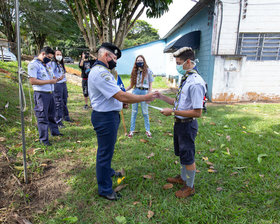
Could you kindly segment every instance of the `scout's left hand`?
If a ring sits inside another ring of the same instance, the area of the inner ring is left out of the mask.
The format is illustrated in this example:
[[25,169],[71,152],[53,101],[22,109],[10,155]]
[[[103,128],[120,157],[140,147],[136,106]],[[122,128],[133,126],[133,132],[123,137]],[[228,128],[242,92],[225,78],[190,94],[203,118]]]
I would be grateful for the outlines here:
[[58,80],[58,81],[62,80],[65,76],[64,74],[56,80]]
[[164,109],[160,111],[163,115],[168,116],[170,116],[173,111],[171,108],[164,108]]

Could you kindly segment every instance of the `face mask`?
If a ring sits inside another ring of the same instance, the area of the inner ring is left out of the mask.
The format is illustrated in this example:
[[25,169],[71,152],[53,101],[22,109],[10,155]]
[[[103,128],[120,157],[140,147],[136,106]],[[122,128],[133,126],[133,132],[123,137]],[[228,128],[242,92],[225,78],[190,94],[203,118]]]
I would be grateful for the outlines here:
[[145,62],[136,62],[136,66],[139,67],[143,67],[144,63]]
[[116,67],[116,62],[114,60],[110,60],[108,63],[108,65],[110,70]]
[[176,68],[178,72],[179,73],[183,75],[185,75],[187,71],[188,70],[184,70],[183,67],[186,62],[186,61],[181,65],[176,65]]
[[43,63],[46,64],[50,62],[52,60],[47,57],[44,57],[43,59]]
[[56,60],[60,62],[62,60],[62,56],[58,55],[57,57],[56,55]]
[[85,57],[85,59],[88,59],[89,57],[90,56],[86,54]]

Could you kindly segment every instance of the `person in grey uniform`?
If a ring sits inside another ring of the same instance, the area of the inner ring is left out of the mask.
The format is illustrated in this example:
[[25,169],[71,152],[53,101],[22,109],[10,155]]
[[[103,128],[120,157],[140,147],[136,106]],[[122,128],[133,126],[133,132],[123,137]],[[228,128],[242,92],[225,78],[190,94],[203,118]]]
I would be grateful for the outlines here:
[[155,99],[157,93],[151,93],[144,95],[135,95],[122,91],[118,85],[114,77],[111,73],[111,70],[116,67],[117,59],[121,57],[121,51],[114,45],[110,43],[103,43],[98,51],[98,58],[90,72],[88,80],[88,84],[89,96],[93,110],[92,112],[91,121],[97,136],[98,146],[96,162],[96,171],[98,187],[98,194],[103,197],[109,200],[118,200],[121,196],[120,194],[113,191],[112,186],[112,181],[111,177],[116,176],[121,176],[120,172],[116,172],[111,167],[111,163],[114,151],[114,148],[117,137],[117,133],[120,120],[119,112],[123,109],[123,103],[134,103],[144,101],[151,101]]
[[202,113],[203,103],[203,98],[206,92],[205,82],[198,73],[195,67],[195,58],[194,53],[190,47],[183,47],[176,51],[173,55],[176,59],[176,69],[183,76],[175,99],[165,96],[159,93],[157,97],[173,106],[173,109],[169,108],[165,108],[160,112],[166,116],[175,116],[174,131],[174,147],[175,155],[180,157],[181,170],[181,174],[175,177],[167,178],[167,182],[173,183],[182,184],[183,188],[175,192],[176,197],[181,198],[185,198],[195,194],[194,182],[196,170],[195,159],[195,140],[198,129],[198,124],[196,118],[200,117]]
[[29,80],[32,85],[34,92],[34,101],[35,105],[34,109],[37,120],[38,129],[39,133],[39,141],[45,145],[50,146],[51,144],[48,137],[48,128],[49,128],[53,136],[58,136],[63,135],[58,131],[58,126],[55,121],[55,107],[53,95],[52,93],[54,89],[54,84],[61,80],[62,77],[58,78],[54,77],[50,63],[54,55],[54,51],[49,47],[44,47],[41,51],[37,58],[30,62],[28,66],[28,70]]
[[58,125],[60,128],[64,127],[63,120],[68,122],[72,122],[69,116],[69,113],[67,105],[68,93],[67,86],[66,82],[67,82],[65,74],[66,70],[64,64],[62,53],[60,50],[56,50],[55,53],[55,57],[51,64],[53,71],[54,74],[56,78],[61,78],[59,77],[63,78],[55,84],[54,85],[54,98],[56,110],[55,115],[55,120]]

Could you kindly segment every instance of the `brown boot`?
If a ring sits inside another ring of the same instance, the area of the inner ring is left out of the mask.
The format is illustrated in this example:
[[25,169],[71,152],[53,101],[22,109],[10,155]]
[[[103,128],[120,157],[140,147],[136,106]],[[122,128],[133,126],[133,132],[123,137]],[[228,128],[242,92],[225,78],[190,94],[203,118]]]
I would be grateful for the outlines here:
[[176,175],[178,176],[174,177],[167,178],[167,182],[172,183],[180,184],[185,185],[185,181],[181,178],[181,175]]
[[195,193],[195,189],[194,187],[192,188],[188,186],[185,185],[183,188],[178,191],[175,192],[176,197],[179,198],[185,198],[191,196],[193,196]]

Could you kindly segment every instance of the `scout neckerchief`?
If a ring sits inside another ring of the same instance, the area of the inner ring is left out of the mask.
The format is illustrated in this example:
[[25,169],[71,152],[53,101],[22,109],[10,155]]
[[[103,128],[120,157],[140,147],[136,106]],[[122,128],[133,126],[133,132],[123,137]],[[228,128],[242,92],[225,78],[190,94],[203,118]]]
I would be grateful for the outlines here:
[[198,72],[194,69],[192,69],[189,71],[182,77],[180,85],[175,99],[174,106],[175,110],[177,110],[179,105],[179,100],[181,95],[182,89],[184,85],[186,80],[187,80],[188,76],[193,74]]

